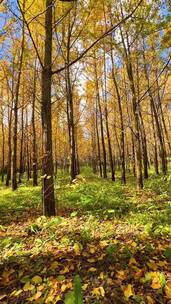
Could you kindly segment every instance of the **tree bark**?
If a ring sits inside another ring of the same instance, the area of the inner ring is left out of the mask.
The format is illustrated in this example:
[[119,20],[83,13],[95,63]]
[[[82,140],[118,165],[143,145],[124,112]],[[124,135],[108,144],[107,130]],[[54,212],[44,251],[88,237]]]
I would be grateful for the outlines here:
[[44,149],[43,154],[43,165],[42,169],[43,175],[42,179],[43,179],[42,191],[43,209],[43,214],[46,216],[54,216],[56,213],[55,206],[54,183],[53,177],[54,173],[53,163],[52,146],[52,125],[51,102],[51,98],[52,76],[52,14],[53,0],[46,0],[45,25],[45,38],[44,61],[44,66],[42,69],[42,88],[41,111],[42,122],[43,144]]
[[25,33],[25,29],[24,22],[23,20],[22,36],[22,40],[21,51],[19,61],[18,77],[17,80],[15,96],[14,105],[13,113],[14,111],[13,134],[13,139],[12,158],[12,166],[11,170],[12,180],[12,189],[14,192],[17,188],[17,141],[18,123],[18,104],[19,98],[20,84],[22,69],[23,60],[24,50]]
[[32,133],[33,135],[32,140],[32,144],[33,148],[32,152],[33,166],[32,164],[33,174],[33,186],[37,186],[38,185],[37,176],[37,141],[36,134],[35,117],[35,109],[36,91],[36,75],[37,77],[36,68],[36,59],[35,61],[34,77],[33,88],[32,105]]

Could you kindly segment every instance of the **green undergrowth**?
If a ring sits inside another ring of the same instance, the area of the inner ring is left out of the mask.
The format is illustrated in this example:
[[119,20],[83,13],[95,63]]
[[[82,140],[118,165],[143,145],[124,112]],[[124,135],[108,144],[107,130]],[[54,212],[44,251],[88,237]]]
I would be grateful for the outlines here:
[[119,171],[115,184],[108,179],[104,180],[92,174],[87,168],[74,184],[70,184],[68,175],[60,174],[55,183],[55,187],[58,215],[49,219],[42,216],[41,195],[41,186],[33,188],[30,181],[20,185],[16,193],[4,187],[0,191],[0,274],[0,291],[0,298],[9,303],[64,303],[68,292],[73,296],[73,289],[74,279],[78,273],[82,283],[84,303],[109,303],[111,295],[115,304],[126,303],[127,291],[130,296],[130,303],[148,303],[150,297],[159,299],[160,303],[167,303],[168,298],[168,267],[171,257],[170,239],[171,233],[171,175],[155,177],[153,173],[145,183],[144,190],[136,193],[135,182],[132,176],[128,177],[127,185],[121,185],[119,178]]

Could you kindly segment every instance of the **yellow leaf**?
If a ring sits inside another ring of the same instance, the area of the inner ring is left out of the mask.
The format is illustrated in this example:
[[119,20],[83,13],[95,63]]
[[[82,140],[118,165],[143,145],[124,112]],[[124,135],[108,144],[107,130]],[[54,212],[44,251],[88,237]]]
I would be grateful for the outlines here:
[[67,265],[63,270],[60,271],[60,274],[64,274],[69,272],[69,269]]
[[94,288],[92,292],[92,295],[96,297],[104,297],[105,293],[104,289],[101,285],[100,287]]
[[167,286],[166,285],[165,290],[166,295],[170,300],[171,298],[171,288]]
[[52,263],[50,267],[51,270],[55,270],[58,266],[60,264],[56,261]]
[[61,289],[62,293],[63,292],[67,289],[67,285],[66,284],[62,284]]
[[46,298],[45,302],[46,304],[53,303],[54,297],[54,295],[50,295]]
[[104,240],[102,241],[100,241],[99,245],[100,243],[100,247],[103,247],[101,248],[108,246],[108,241]]
[[34,296],[34,300],[36,300],[40,298],[42,294],[42,292],[38,291]]
[[117,271],[117,273],[116,277],[121,280],[127,279],[125,278],[127,277],[125,271],[121,270],[122,271]]
[[128,284],[126,288],[124,290],[124,295],[127,300],[132,296],[134,295],[133,286],[130,284]]
[[89,250],[90,253],[93,254],[94,254],[96,250],[94,246],[91,246]]
[[28,300],[32,302],[38,300],[41,296],[42,294],[39,290],[36,294],[31,297],[26,300]]
[[147,298],[148,304],[155,304],[155,302],[152,298],[151,296],[147,296]]
[[91,259],[86,260],[90,263],[94,263],[96,260],[92,258],[93,259]]
[[138,262],[134,259],[136,258],[131,257],[129,261],[129,265],[136,265],[137,263]]
[[29,283],[31,282],[26,282],[23,288],[24,291],[30,291],[34,289],[36,287],[33,285]]
[[37,287],[37,290],[41,291],[42,290],[43,290],[45,286],[43,285],[41,285]]
[[148,267],[152,270],[157,270],[158,267],[156,263],[154,263],[156,262],[152,260],[148,262],[147,263]]
[[33,277],[32,280],[33,283],[38,284],[42,283],[42,278],[41,277],[36,275],[36,276]]
[[135,248],[137,247],[137,243],[133,241],[132,243],[131,241],[131,246]]
[[168,266],[166,265],[168,264],[167,261],[159,261],[158,264],[159,268],[160,267]]
[[105,295],[105,291],[103,287],[101,286],[100,285],[99,289],[102,297],[106,296]]
[[103,254],[99,256],[98,258],[99,262],[101,259],[102,261],[105,256],[105,254]]
[[154,289],[159,289],[163,286],[161,286],[160,278],[157,272],[156,275],[153,277],[151,287]]
[[87,289],[88,285],[89,284],[84,284],[82,287],[83,290],[85,291]]
[[10,280],[10,275],[14,273],[16,271],[14,269],[6,270],[8,269],[4,270],[2,276],[5,282],[8,283]]
[[14,290],[10,295],[12,298],[13,296],[16,297],[22,293],[24,291],[22,290]]
[[94,267],[92,267],[88,269],[90,270],[88,271],[92,272],[96,272],[98,270]]
[[80,244],[79,243],[75,243],[74,246],[74,250],[76,255],[80,255]]
[[103,272],[101,272],[98,278],[104,280],[105,276]]

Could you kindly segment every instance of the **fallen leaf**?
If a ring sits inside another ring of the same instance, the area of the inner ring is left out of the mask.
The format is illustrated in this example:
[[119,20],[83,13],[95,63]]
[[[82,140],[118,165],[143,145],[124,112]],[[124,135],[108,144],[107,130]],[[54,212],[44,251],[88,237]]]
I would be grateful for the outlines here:
[[90,270],[88,271],[92,272],[96,272],[98,270],[94,267],[92,267],[88,269]]
[[68,272],[70,271],[67,265],[63,270],[60,271],[60,274],[70,273]]
[[24,291],[30,291],[34,289],[36,287],[29,282],[26,282],[26,283],[23,288]]
[[36,277],[35,275],[32,279],[32,282],[36,284],[41,284],[42,282],[42,278],[41,277],[36,275]]
[[75,243],[74,246],[74,250],[76,255],[80,255],[81,251],[80,253],[80,244],[79,243]]
[[133,286],[130,284],[129,283],[126,287],[125,289],[124,287],[124,295],[127,300],[132,296],[134,295]]
[[148,295],[147,298],[147,300],[148,304],[155,304],[155,302],[152,297]]
[[100,287],[94,288],[92,292],[92,295],[96,297],[101,297],[99,296],[104,297],[105,293],[105,291],[103,287],[101,285]]
[[129,265],[136,265],[137,263],[138,262],[134,259],[136,258],[131,257],[129,261]]
[[167,286],[165,287],[165,291],[167,298],[171,299],[171,288]]

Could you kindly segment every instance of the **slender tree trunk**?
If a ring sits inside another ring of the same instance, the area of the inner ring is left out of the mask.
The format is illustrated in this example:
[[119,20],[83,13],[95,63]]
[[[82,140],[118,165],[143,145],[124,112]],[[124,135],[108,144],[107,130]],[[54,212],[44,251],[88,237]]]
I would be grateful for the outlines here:
[[23,166],[23,148],[24,132],[24,101],[22,106],[21,113],[21,133],[20,148],[20,158],[19,173],[19,181],[17,182],[21,183],[21,178],[23,174],[24,169]]
[[147,83],[148,87],[148,93],[150,98],[151,108],[154,115],[155,122],[157,131],[157,135],[159,140],[160,146],[160,154],[161,164],[162,172],[165,176],[167,173],[167,158],[166,153],[164,140],[160,124],[156,107],[151,90],[150,85],[147,68],[146,58],[145,55],[145,51],[143,52],[144,66],[144,70]]
[[33,148],[32,153],[33,163],[32,167],[33,171],[33,186],[37,186],[38,185],[37,176],[37,143],[36,134],[35,117],[35,109],[36,91],[36,75],[37,77],[36,68],[36,59],[35,61],[34,79],[33,85],[33,89],[32,106],[32,135],[33,133],[32,144]]
[[12,153],[11,146],[11,134],[12,118],[12,104],[11,107],[8,111],[8,154],[7,169],[6,185],[7,186],[9,186],[9,184],[11,177],[11,157]]
[[143,156],[143,160],[144,174],[144,178],[147,179],[148,179],[148,158],[147,147],[147,143],[145,129],[144,123],[140,107],[139,109],[139,115],[141,124],[140,129],[142,146]]
[[154,116],[152,106],[151,104],[151,109],[152,125],[153,132],[154,146],[154,166],[156,175],[160,174],[159,173],[158,157],[157,141],[156,131],[155,127]]
[[4,181],[4,177],[5,171],[4,173],[5,167],[5,137],[4,122],[4,118],[3,107],[2,110],[2,119],[1,123],[2,135],[2,161],[1,174],[1,178],[3,184]]
[[96,98],[96,131],[97,141],[98,155],[99,169],[100,173],[100,177],[102,177],[102,167],[101,152],[100,141],[99,134],[98,119],[98,106],[97,95]]
[[121,33],[122,43],[124,48],[126,64],[127,73],[129,81],[131,91],[132,95],[132,102],[133,122],[133,131],[135,146],[135,154],[136,174],[136,183],[137,189],[138,191],[142,189],[143,187],[142,163],[141,147],[140,136],[140,128],[139,115],[139,111],[137,101],[135,86],[134,82],[133,71],[131,53],[128,38],[126,32],[127,43],[127,47],[125,44],[124,38],[122,32],[120,28]]
[[120,141],[121,159],[122,171],[121,178],[121,182],[124,184],[126,184],[126,178],[125,161],[125,144],[124,127],[123,117],[122,108],[121,97],[120,95],[118,86],[114,71],[114,61],[112,49],[112,44],[111,46],[111,52],[112,70],[112,76],[113,82],[116,92],[118,105],[120,120]]
[[[104,104],[105,116],[106,128],[108,144],[109,156],[110,165],[111,169],[111,177],[112,181],[115,181],[115,170],[113,160],[112,148],[111,143],[110,133],[109,129],[108,116],[107,97],[107,87],[106,80],[107,82],[106,76],[107,78],[106,71],[106,65],[105,50],[104,53]],[[102,88],[103,90],[103,86],[102,84]]]
[[14,192],[17,188],[17,143],[18,119],[18,104],[19,98],[20,84],[22,69],[23,60],[24,48],[25,35],[24,20],[23,22],[22,35],[22,39],[21,52],[19,60],[18,78],[17,80],[15,96],[14,105],[13,113],[14,111],[13,134],[13,139],[12,158],[12,166],[11,170],[12,178],[12,189]]
[[43,206],[43,214],[46,216],[54,216],[56,213],[55,206],[54,183],[53,177],[54,173],[53,163],[52,144],[52,125],[51,102],[51,97],[52,75],[52,66],[51,68],[52,62],[52,14],[53,0],[46,0],[45,25],[45,38],[44,61],[44,66],[42,70],[42,97],[41,106],[42,126],[44,154],[43,157],[43,165],[42,169],[43,175],[43,184],[42,188],[43,192],[42,194]]
[[103,177],[106,178],[107,178],[107,166],[106,151],[104,135],[103,118],[102,110],[101,106],[101,102],[100,98],[99,89],[98,79],[97,70],[96,61],[96,57],[94,57],[95,59],[94,64],[95,72],[95,76],[96,92],[96,96],[98,103],[99,112],[100,120],[100,124],[101,138],[103,154]]

